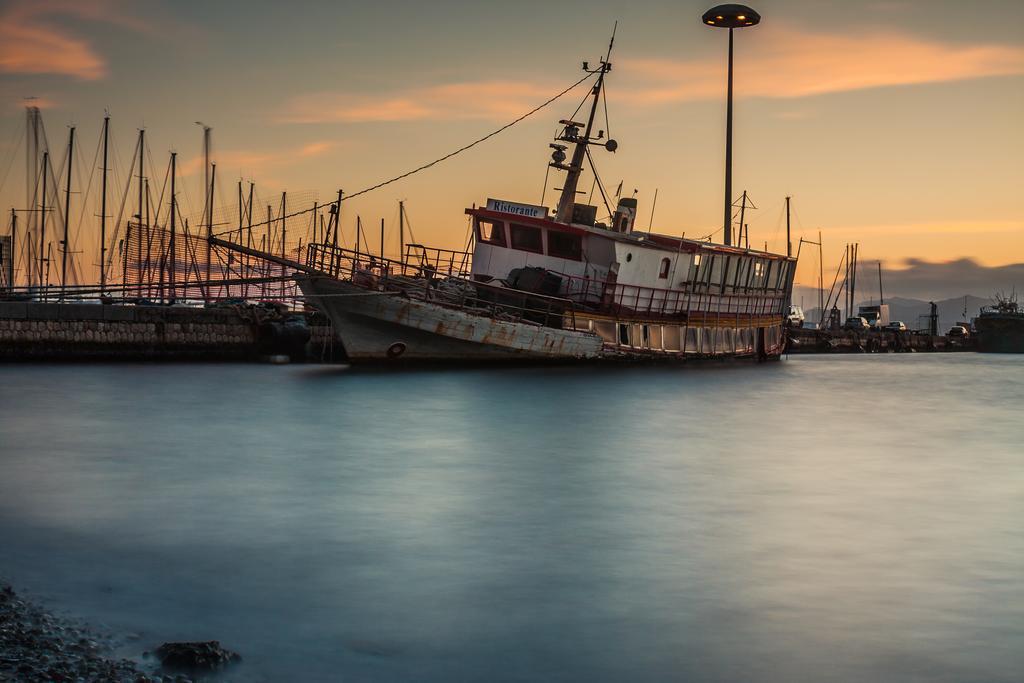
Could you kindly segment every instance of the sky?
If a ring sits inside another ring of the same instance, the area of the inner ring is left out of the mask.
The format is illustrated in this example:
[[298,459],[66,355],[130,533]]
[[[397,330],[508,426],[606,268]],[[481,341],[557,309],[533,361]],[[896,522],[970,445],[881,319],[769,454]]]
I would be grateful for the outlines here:
[[[698,237],[720,231],[724,164],[726,32],[700,24],[707,3],[684,0],[483,3],[460,0],[352,2],[194,2],[187,0],[3,0],[0,4],[0,208],[25,208],[25,105],[41,107],[54,160],[63,159],[69,125],[77,128],[73,221],[77,251],[93,251],[98,238],[96,189],[86,194],[105,111],[112,117],[112,196],[122,196],[138,129],[145,127],[155,182],[164,176],[170,150],[178,152],[182,210],[196,217],[202,212],[201,122],[211,127],[219,204],[235,202],[237,181],[254,182],[262,199],[287,191],[293,207],[352,193],[431,161],[495,130],[581,79],[580,61],[595,62],[605,53],[612,28],[618,22],[607,87],[609,116],[598,124],[620,143],[616,153],[595,150],[604,185],[638,197],[640,226],[653,222],[656,231]],[[1021,272],[1004,266],[1024,262],[1021,190],[1024,185],[1024,3],[1017,0],[938,1],[760,0],[761,24],[736,33],[734,194],[747,190],[758,209],[747,212],[752,244],[785,251],[784,196],[792,196],[793,243],[823,235],[825,270],[835,269],[847,242],[859,241],[861,258],[894,271],[950,262],[993,273]],[[495,198],[552,205],[562,177],[545,174],[557,121],[572,114],[587,90],[582,85],[535,115],[443,164],[345,203],[342,232],[349,240],[356,215],[370,225],[385,219],[393,236],[398,200],[404,200],[417,241],[458,248],[466,237],[465,208]],[[817,248],[804,246],[797,280],[807,287],[817,283]]]

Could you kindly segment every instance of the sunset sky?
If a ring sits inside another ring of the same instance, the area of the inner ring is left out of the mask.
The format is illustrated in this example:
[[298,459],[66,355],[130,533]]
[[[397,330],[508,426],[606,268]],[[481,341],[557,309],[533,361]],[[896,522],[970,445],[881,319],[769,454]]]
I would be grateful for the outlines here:
[[[144,125],[161,179],[169,150],[179,151],[184,203],[198,216],[202,206],[199,120],[212,127],[220,196],[233,202],[237,179],[254,180],[260,193],[331,199],[339,188],[351,193],[443,155],[514,119],[581,78],[580,61],[600,58],[616,19],[619,23],[608,86],[610,132],[620,147],[597,158],[605,185],[638,191],[640,224],[646,228],[656,187],[655,230],[697,237],[721,229],[726,33],[700,24],[707,1],[436,2],[119,2],[115,0],[6,0],[0,6],[0,198],[4,211],[24,205],[24,97],[42,107],[53,156],[63,157],[68,124],[79,127],[84,187],[106,109],[111,113],[119,183],[110,191],[120,199],[137,130]],[[783,197],[793,195],[794,238],[824,236],[827,268],[839,260],[845,241],[860,241],[862,258],[898,268],[909,258],[940,262],[970,257],[986,267],[1020,263],[1024,252],[1024,3],[1019,0],[935,1],[758,0],[763,24],[736,34],[735,190],[748,190],[759,210],[748,213],[752,242],[784,252]],[[460,247],[465,235],[464,208],[492,197],[539,204],[556,121],[571,114],[585,93],[583,86],[511,130],[429,171],[354,200],[343,209],[346,229],[359,213],[365,221],[394,220],[397,200],[405,199],[418,241]],[[77,248],[94,249],[94,222],[86,218]],[[812,285],[816,261],[803,258],[797,280]],[[551,205],[562,178],[552,172],[545,203]]]

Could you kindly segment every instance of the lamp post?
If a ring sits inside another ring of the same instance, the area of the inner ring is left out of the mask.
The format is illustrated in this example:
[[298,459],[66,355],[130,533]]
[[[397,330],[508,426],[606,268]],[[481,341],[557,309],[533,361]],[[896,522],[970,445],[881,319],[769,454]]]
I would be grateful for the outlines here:
[[728,65],[727,110],[725,181],[724,219],[723,228],[725,245],[731,244],[732,141],[733,41],[733,29],[757,25],[760,21],[760,15],[750,7],[738,4],[724,4],[711,8],[702,15],[703,24],[716,28],[729,28]]

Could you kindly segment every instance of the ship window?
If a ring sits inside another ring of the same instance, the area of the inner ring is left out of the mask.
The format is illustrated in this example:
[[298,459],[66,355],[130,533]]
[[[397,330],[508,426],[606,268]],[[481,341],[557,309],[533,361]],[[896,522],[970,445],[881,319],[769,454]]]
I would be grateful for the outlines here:
[[548,230],[548,255],[555,257],[579,261],[582,259],[582,238],[578,235],[558,231]]
[[515,224],[510,225],[511,233],[511,245],[513,249],[528,251],[539,253],[543,253],[543,247],[542,234],[540,228]]
[[664,258],[661,260],[661,264],[659,272],[659,279],[667,279],[668,277],[670,266],[670,258]]
[[484,220],[478,220],[478,238],[480,242],[502,246],[506,246],[503,224],[499,222]]
[[725,257],[720,255],[711,255],[710,279],[709,284],[716,286],[720,285],[722,281],[722,276]]
[[780,262],[773,279],[773,289],[784,289],[788,278],[789,268],[789,262]]
[[709,276],[714,259],[713,255],[708,255],[708,258],[702,258],[700,264],[698,275],[698,279],[701,284],[707,284]]
[[692,259],[692,263],[689,275],[688,280],[692,282],[697,282],[698,280],[699,269],[700,269],[702,258],[701,254],[694,254]]
[[736,283],[737,287],[745,290],[750,276],[751,266],[751,262],[749,258],[744,257],[740,259]]

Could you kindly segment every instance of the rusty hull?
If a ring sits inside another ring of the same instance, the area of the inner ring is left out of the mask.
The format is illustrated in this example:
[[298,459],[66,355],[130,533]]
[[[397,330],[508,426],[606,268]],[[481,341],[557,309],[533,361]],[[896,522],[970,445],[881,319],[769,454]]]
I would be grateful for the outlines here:
[[595,333],[551,328],[525,322],[504,321],[390,293],[376,292],[331,277],[303,276],[294,278],[309,301],[329,316],[348,357],[355,361],[388,361],[396,359],[430,361],[479,360],[583,360],[599,357],[602,347],[602,340]]

